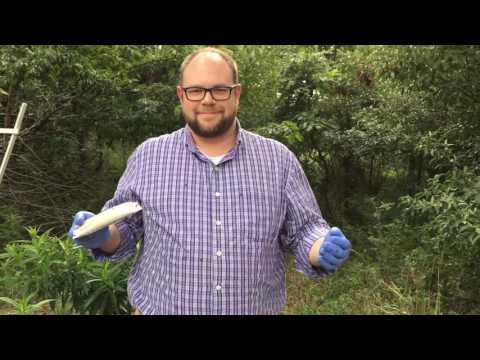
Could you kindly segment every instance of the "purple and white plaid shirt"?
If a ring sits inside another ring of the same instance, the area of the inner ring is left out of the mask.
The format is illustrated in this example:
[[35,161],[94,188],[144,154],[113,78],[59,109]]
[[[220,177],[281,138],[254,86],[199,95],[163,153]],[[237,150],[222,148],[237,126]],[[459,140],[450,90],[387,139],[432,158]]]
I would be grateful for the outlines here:
[[169,134],[149,139],[139,146],[131,156],[113,198],[105,204],[104,209],[129,201],[138,201],[144,210],[116,224],[121,234],[121,245],[115,253],[109,256],[97,250],[92,253],[97,260],[120,261],[135,253],[137,240],[143,236],[140,252],[129,278],[128,291],[130,304],[145,314],[279,314],[286,302],[285,280],[287,251],[292,251],[295,256],[297,270],[312,278],[318,278],[326,274],[309,263],[308,254],[313,243],[325,235],[329,228],[321,213],[308,181],[295,155],[285,146],[274,140],[265,138],[242,129],[238,120],[238,130],[236,146],[216,166],[197,149],[188,126]]

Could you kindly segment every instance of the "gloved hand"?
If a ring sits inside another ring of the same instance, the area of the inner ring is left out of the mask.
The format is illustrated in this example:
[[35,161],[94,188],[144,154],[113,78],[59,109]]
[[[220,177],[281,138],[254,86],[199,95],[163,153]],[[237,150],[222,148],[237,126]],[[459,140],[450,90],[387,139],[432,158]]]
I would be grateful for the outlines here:
[[351,244],[349,240],[345,237],[339,228],[333,227],[327,234],[325,240],[321,246],[319,252],[319,262],[321,267],[328,272],[331,273],[335,272],[337,269],[345,263],[349,256],[351,249]]
[[[78,238],[74,240],[77,244],[90,249],[96,249],[101,247],[110,237],[110,230],[106,227],[92,234]],[[68,233],[69,238],[73,238],[73,232],[78,228],[83,225],[86,220],[94,215],[93,213],[86,211],[79,211],[75,216],[73,220],[72,225]]]

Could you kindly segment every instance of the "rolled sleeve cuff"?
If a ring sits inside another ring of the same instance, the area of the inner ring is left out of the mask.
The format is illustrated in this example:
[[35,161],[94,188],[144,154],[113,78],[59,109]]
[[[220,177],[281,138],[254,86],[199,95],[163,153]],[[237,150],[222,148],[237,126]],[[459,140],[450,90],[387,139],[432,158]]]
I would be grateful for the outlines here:
[[323,238],[328,232],[330,228],[320,225],[316,225],[304,233],[301,238],[297,253],[296,260],[296,270],[309,278],[314,279],[319,279],[324,277],[329,274],[323,270],[319,267],[316,267],[311,264],[309,258],[309,253],[314,243],[318,240]]
[[100,249],[94,249],[89,251],[91,255],[95,260],[99,261],[103,261],[120,262],[135,254],[137,241],[136,232],[132,227],[127,221],[121,221],[116,224],[117,228],[120,234],[120,245],[118,249],[112,254],[108,254],[104,252]]

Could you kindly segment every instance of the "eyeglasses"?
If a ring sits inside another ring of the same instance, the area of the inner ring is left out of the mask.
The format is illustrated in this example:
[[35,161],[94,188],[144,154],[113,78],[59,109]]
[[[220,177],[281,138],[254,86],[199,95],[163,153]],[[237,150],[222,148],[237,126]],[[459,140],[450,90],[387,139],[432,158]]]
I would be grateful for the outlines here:
[[239,84],[235,85],[214,87],[210,88],[196,87],[188,87],[183,89],[188,100],[193,101],[202,101],[208,91],[214,100],[219,101],[228,100],[230,97],[233,89],[239,86]]

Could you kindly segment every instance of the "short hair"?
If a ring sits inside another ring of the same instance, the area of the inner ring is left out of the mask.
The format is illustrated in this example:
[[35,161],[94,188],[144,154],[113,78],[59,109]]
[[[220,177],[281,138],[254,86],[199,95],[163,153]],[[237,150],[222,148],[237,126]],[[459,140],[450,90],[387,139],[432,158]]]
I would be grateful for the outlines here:
[[239,83],[238,67],[236,62],[231,55],[224,51],[220,49],[212,47],[204,47],[206,48],[201,48],[188,55],[184,60],[180,68],[180,86],[183,81],[183,74],[186,67],[195,57],[202,53],[214,53],[220,55],[230,68],[232,71],[232,78],[235,84]]

